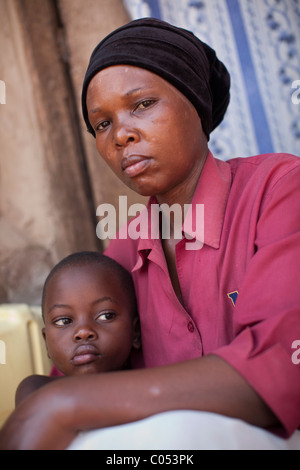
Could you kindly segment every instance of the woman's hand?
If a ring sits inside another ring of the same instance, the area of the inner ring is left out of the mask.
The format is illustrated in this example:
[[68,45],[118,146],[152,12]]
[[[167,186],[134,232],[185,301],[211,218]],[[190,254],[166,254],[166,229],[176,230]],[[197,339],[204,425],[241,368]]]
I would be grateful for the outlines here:
[[[0,450],[60,450],[65,449],[74,438],[77,433],[70,428],[70,422],[68,418],[72,412],[72,401],[71,397],[66,397],[64,391],[64,387],[56,387],[54,382],[32,394],[17,407],[0,431]],[[61,382],[63,379],[56,382]]]

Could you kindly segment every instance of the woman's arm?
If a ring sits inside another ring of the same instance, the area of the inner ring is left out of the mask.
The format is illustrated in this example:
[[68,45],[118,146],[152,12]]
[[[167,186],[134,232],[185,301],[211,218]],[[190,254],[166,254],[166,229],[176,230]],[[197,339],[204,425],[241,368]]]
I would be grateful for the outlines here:
[[241,419],[259,427],[268,427],[278,423],[276,418],[256,393],[238,373],[222,359],[212,355],[175,365],[151,369],[117,372],[73,378],[63,378],[44,387],[35,393],[20,405],[10,418],[0,433],[0,449],[65,449],[79,432],[122,424],[142,419],[164,411],[187,409],[207,411]]
[[33,375],[24,379],[19,385],[16,392],[15,401],[16,406],[17,406],[30,395],[35,391],[60,377],[53,377],[38,375]]

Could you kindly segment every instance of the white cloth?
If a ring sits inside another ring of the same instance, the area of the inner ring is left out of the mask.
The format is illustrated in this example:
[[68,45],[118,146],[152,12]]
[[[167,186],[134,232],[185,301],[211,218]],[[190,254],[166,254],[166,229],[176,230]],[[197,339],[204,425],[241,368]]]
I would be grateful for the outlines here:
[[230,418],[211,413],[192,411],[171,411],[129,424],[82,433],[73,442],[67,450],[300,450],[300,431],[296,431],[289,440],[282,439],[264,430],[248,424],[240,420]]

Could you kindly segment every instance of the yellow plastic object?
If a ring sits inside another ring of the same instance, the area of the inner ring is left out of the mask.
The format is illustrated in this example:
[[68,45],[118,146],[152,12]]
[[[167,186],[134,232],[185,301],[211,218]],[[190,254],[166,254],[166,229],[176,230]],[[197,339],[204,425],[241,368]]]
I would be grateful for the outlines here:
[[33,374],[49,375],[51,363],[47,356],[46,350],[41,332],[42,324],[41,312],[39,308],[31,308],[26,305],[0,305],[0,427],[15,407],[15,392],[20,382],[26,377]]
[[42,336],[41,331],[44,326],[44,324],[40,307],[30,307],[31,314],[34,320],[35,329],[32,330],[32,339],[33,351],[35,351],[34,358],[34,366],[36,371],[42,371],[40,372],[35,372],[36,374],[49,375],[53,364],[48,357],[45,342]]

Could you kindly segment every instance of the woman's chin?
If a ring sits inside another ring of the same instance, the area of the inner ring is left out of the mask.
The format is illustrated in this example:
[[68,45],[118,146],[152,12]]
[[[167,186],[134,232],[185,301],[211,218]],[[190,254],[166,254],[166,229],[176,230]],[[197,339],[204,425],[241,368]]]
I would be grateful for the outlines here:
[[150,184],[146,182],[135,181],[131,181],[130,184],[125,184],[133,191],[141,196],[145,197],[149,197],[154,196],[157,192],[157,187],[154,185]]

